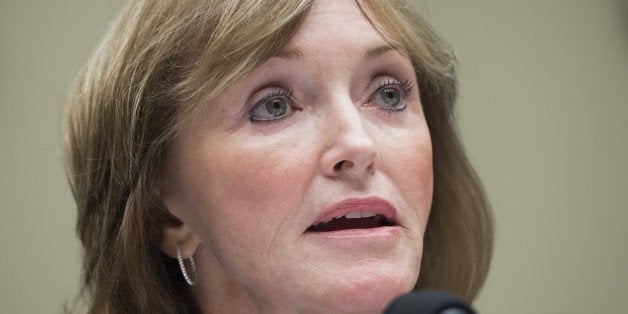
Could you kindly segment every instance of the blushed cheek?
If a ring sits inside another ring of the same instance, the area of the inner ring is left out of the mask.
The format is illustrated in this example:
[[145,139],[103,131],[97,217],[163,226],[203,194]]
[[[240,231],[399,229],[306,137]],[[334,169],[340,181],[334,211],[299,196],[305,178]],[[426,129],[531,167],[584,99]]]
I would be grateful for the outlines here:
[[231,210],[246,211],[260,215],[276,215],[278,211],[282,211],[295,208],[308,178],[307,161],[302,159],[308,154],[300,154],[290,149],[291,145],[270,145],[261,150],[258,146],[248,149],[244,148],[225,153],[221,159],[223,160],[216,163],[211,172],[216,173],[216,177],[221,179],[214,181],[213,191],[221,191],[217,197],[224,202],[223,207],[227,207]]
[[418,158],[415,161],[419,168],[416,171],[418,180],[420,187],[419,197],[424,201],[423,208],[430,208],[433,195],[433,168],[432,151],[431,140],[428,138],[420,143]]
[[404,153],[399,156],[399,167],[396,168],[397,176],[397,183],[409,205],[415,208],[416,213],[420,221],[425,224],[429,215],[433,197],[433,172],[432,149],[429,133],[421,133],[421,136],[413,136],[414,141],[402,143]]
[[433,198],[433,170],[431,160],[429,164],[423,168],[419,177],[421,188],[419,191],[419,197],[421,201],[420,211],[419,215],[423,223],[426,223],[428,217],[430,212]]

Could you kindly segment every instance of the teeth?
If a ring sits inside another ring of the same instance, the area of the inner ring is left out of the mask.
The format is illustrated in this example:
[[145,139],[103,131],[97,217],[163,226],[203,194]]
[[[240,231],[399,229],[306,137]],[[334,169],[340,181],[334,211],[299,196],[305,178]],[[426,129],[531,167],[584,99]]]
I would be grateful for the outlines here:
[[372,212],[367,211],[363,211],[362,213],[361,211],[361,217],[363,217],[363,218],[376,216],[378,214],[376,214]]
[[377,216],[381,218],[381,215],[368,211],[354,211],[346,214],[337,216],[318,223],[317,226],[323,225],[329,223],[331,220],[344,217],[348,219],[355,219],[372,217]]
[[374,213],[369,211],[354,211],[356,212],[351,212],[344,215],[347,219],[355,219],[371,217],[378,215]]

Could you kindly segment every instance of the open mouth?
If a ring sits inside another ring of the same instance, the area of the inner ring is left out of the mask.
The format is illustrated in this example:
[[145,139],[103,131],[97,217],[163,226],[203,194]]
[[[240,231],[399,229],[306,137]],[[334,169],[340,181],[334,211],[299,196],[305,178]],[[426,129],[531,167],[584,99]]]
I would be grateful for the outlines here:
[[362,212],[358,211],[356,212],[351,212],[341,216],[333,218],[331,220],[318,223],[309,227],[306,231],[313,232],[329,232],[350,229],[368,229],[395,225],[396,224],[382,215],[369,212]]

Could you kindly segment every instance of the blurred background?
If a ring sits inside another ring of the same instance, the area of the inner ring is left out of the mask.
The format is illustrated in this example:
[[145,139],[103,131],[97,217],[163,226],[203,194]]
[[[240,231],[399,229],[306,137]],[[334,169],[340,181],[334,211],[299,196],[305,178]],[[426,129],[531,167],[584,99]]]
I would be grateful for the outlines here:
[[[484,0],[480,1],[418,0],[415,5],[457,52],[461,85],[458,112],[460,131],[470,158],[483,181],[495,212],[496,230],[495,255],[488,280],[475,306],[482,313],[621,313],[628,308],[628,160],[628,6],[624,0]],[[74,234],[75,209],[63,172],[61,156],[62,113],[69,84],[105,32],[106,26],[123,4],[122,0],[0,0],[0,209],[0,313],[55,313],[76,294],[80,276],[80,245]]]

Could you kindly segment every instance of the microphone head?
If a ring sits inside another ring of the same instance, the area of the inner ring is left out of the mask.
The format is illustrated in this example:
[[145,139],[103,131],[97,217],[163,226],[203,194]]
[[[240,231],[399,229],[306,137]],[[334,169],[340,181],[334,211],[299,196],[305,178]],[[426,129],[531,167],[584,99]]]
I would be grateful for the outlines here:
[[431,290],[423,290],[403,295],[393,300],[384,311],[384,314],[476,314],[476,312],[463,300],[451,294],[439,291]]

